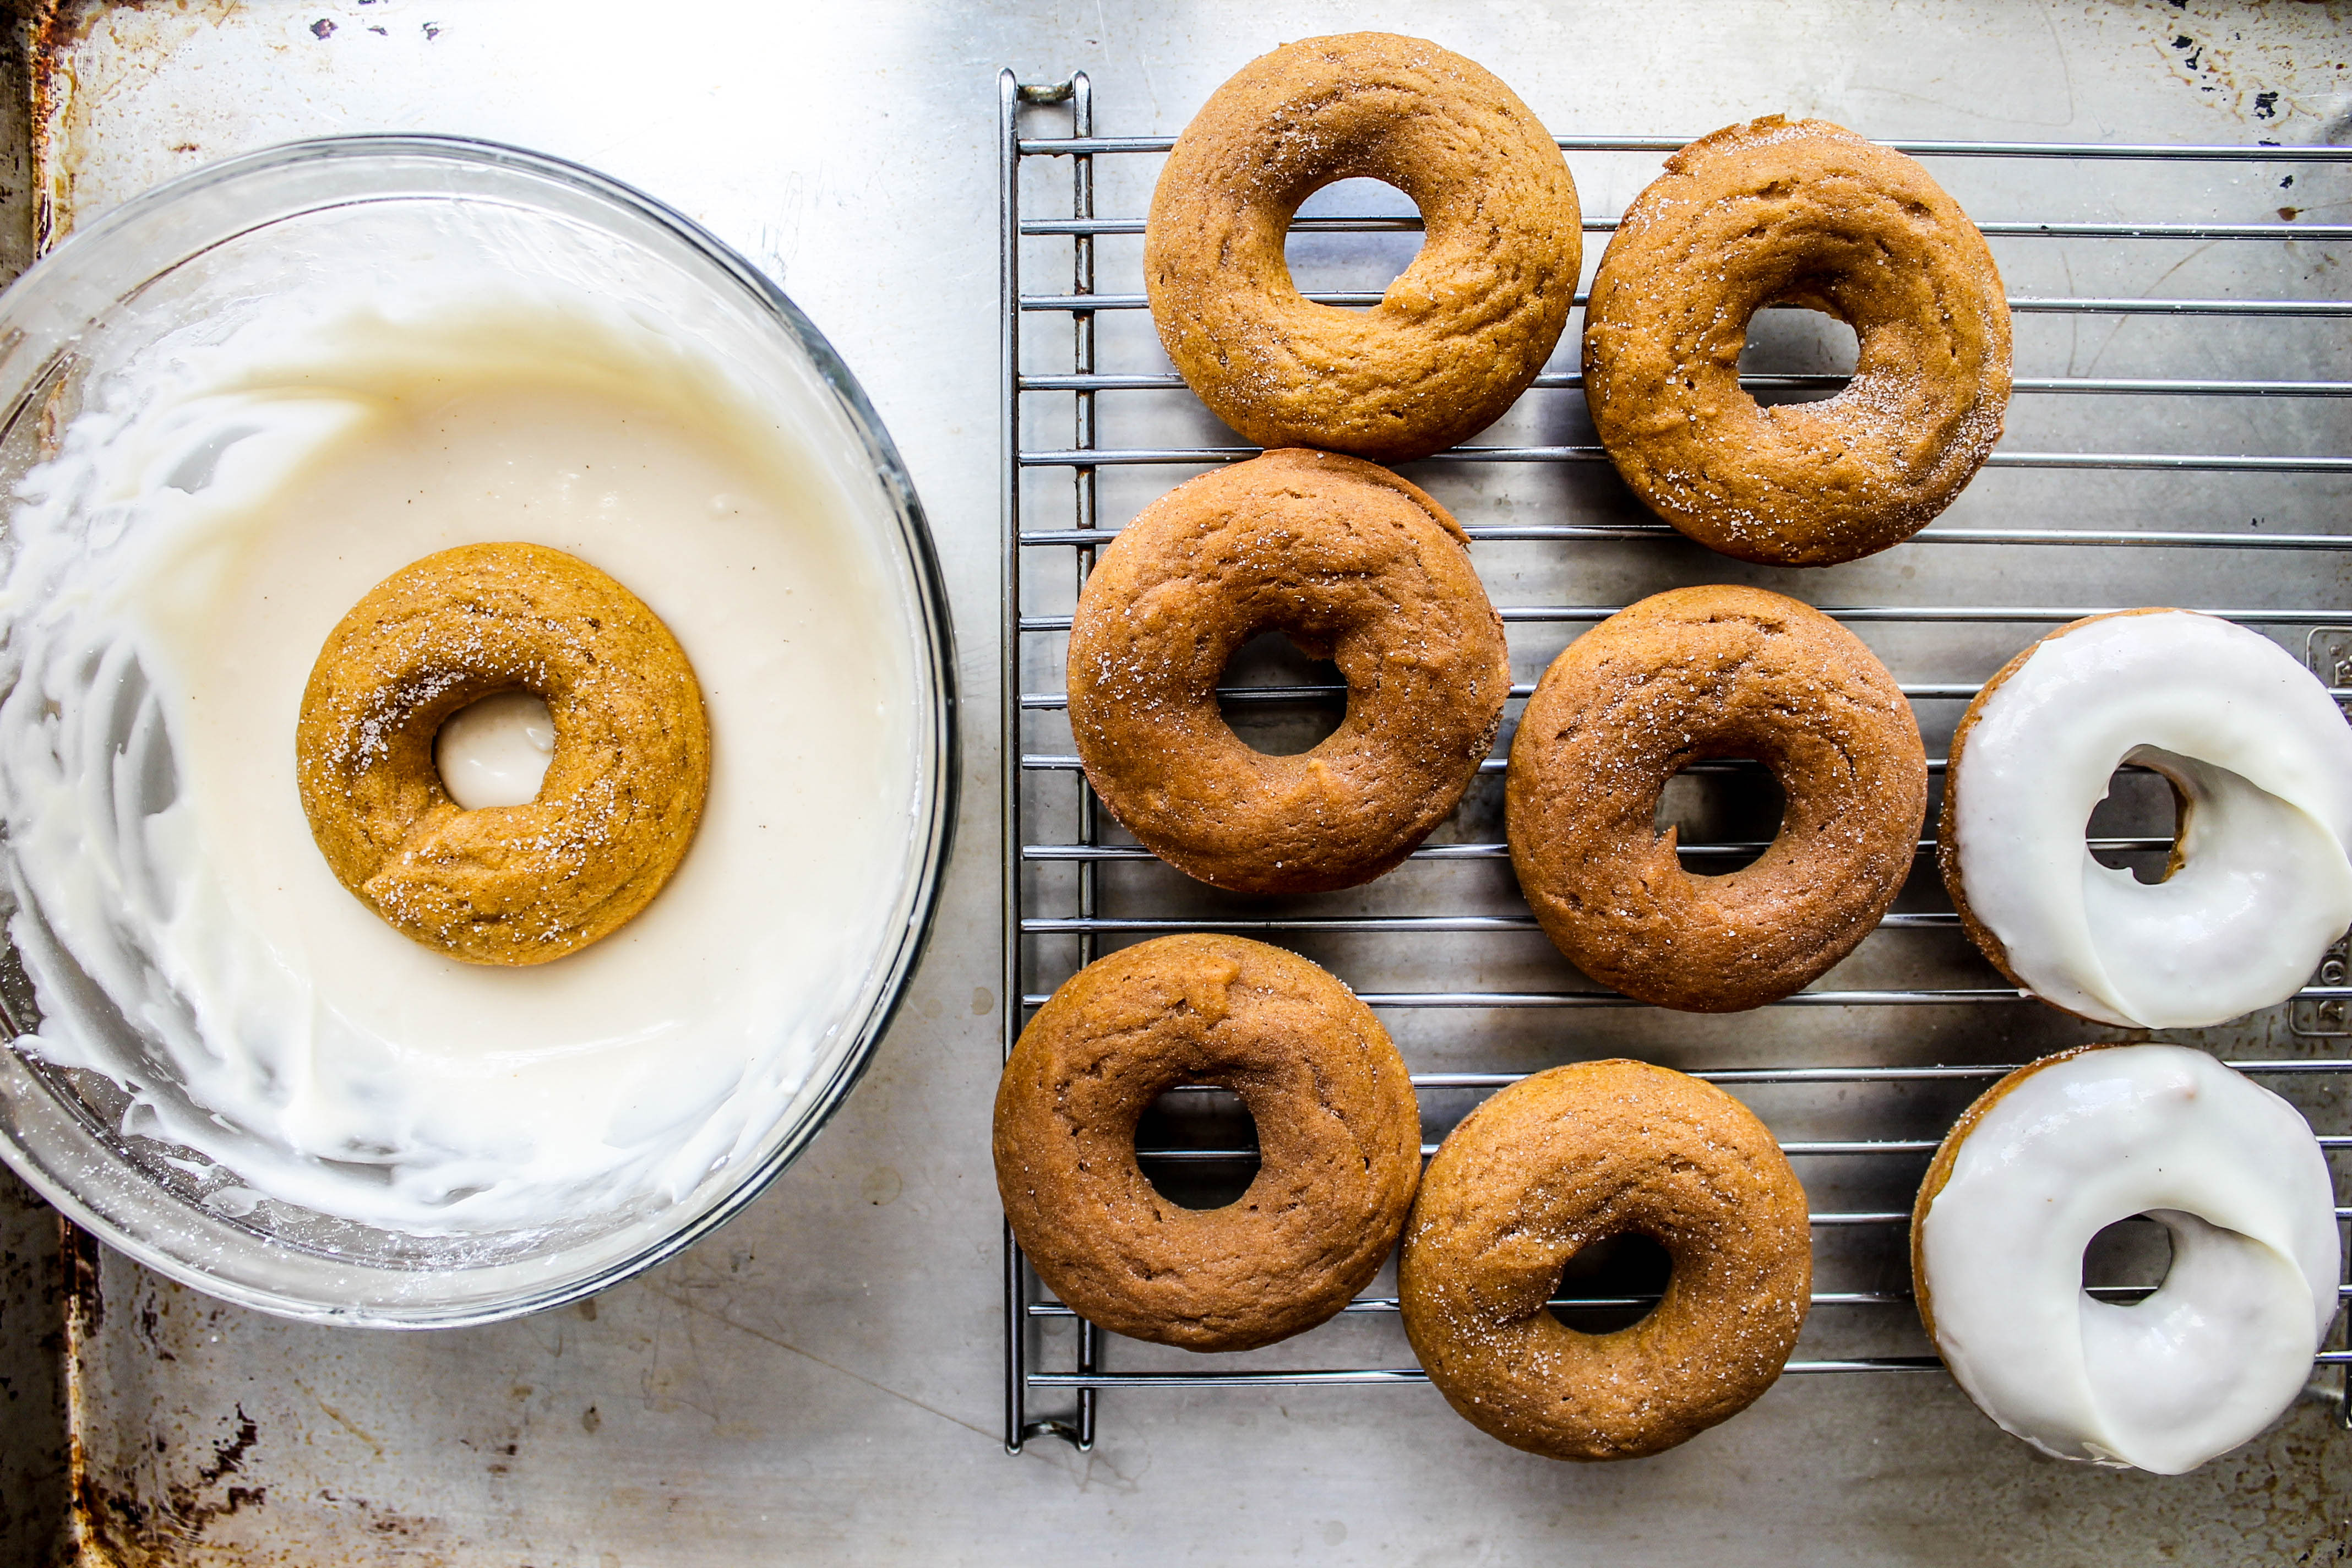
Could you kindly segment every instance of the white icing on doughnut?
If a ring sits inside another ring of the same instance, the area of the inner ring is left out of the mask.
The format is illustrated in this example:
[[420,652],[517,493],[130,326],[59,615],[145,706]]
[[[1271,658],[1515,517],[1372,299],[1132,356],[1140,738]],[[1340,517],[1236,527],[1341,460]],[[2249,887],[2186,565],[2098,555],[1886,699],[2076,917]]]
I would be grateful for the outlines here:
[[[2058,1006],[2109,1024],[2152,1028],[2208,1026],[2280,1002],[2301,987],[2352,916],[2352,730],[2318,679],[2272,640],[2213,616],[2168,611],[2100,618],[2053,635],[1983,700],[1953,768],[1958,872],[1968,908],[2001,942],[2010,971],[2028,988]],[[2165,773],[2186,799],[2179,871],[2155,885],[2096,862],[2085,844],[2085,826],[2117,765],[2137,763]]]
[[[2150,1045],[2095,1048],[2027,1070],[1963,1137],[1948,1179],[1921,1220],[1919,1287],[1930,1305],[1938,1348],[1962,1388],[2003,1428],[2056,1457],[2179,1474],[2256,1436],[2297,1397],[2336,1312],[2340,1254],[2331,1182],[2323,1154],[2299,1112],[2275,1095],[2189,1047]],[[2105,1226],[2146,1213],[2170,1230],[2174,1259],[2161,1287],[2146,1300],[2126,1306],[2092,1299],[2080,1288],[2084,1249]]]

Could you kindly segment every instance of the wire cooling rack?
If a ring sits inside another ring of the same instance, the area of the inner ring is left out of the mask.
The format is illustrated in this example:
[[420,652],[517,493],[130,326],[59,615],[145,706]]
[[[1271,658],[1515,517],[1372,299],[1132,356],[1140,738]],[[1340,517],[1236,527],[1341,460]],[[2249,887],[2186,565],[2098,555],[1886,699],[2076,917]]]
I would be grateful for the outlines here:
[[[1950,1117],[1989,1081],[2043,1051],[2096,1036],[2011,989],[1966,945],[1922,841],[1920,869],[1873,938],[1820,984],[1727,1025],[1646,1008],[1581,980],[1548,946],[1509,879],[1497,788],[1517,702],[1565,640],[1632,599],[1683,581],[1751,580],[1818,604],[1877,646],[1918,710],[1933,752],[1990,670],[2052,624],[2142,603],[2210,608],[2304,653],[2341,701],[2352,698],[2352,534],[2323,530],[2352,502],[2350,300],[2253,295],[2283,275],[2323,289],[2352,226],[2299,221],[2338,196],[2352,148],[1894,142],[1948,182],[1962,169],[2011,173],[1961,198],[1976,213],[2042,199],[2071,216],[1981,222],[2011,285],[2020,348],[2009,434],[1968,498],[1915,540],[1861,567],[1813,574],[1749,569],[1683,543],[1622,494],[1599,447],[1559,438],[1582,416],[1578,374],[1553,369],[1481,440],[1409,468],[1462,519],[1514,645],[1514,701],[1503,737],[1454,821],[1373,889],[1285,900],[1247,900],[1191,883],[1131,843],[1097,804],[1069,749],[1060,665],[1070,605],[1115,523],[1195,471],[1251,455],[1192,400],[1151,340],[1139,264],[1142,206],[1169,137],[1097,137],[1087,78],[1031,86],[999,74],[1002,235],[1003,1048],[1056,985],[1104,951],[1151,934],[1204,930],[1253,933],[1307,952],[1349,982],[1399,1037],[1424,1107],[1426,1148],[1484,1094],[1555,1062],[1622,1053],[1668,1062],[1754,1100],[1807,1183],[1822,1284],[1791,1373],[1939,1373],[1911,1314],[1905,1237],[1910,1194]],[[1090,1447],[1102,1392],[1420,1384],[1384,1282],[1328,1325],[1264,1353],[1198,1356],[1110,1339],[1046,1295],[1005,1237],[1005,1445],[1046,1433]],[[2178,1032],[2297,1100],[2342,1162],[2352,997],[2340,949],[2292,1003],[2224,1030]],[[1688,770],[1721,798],[1686,802],[1683,852],[1694,868],[1721,869],[1759,854],[1773,827],[1762,771],[1731,760]],[[1184,1118],[1149,1118],[1138,1158],[1161,1185],[1189,1173],[1245,1183],[1256,1155],[1230,1117],[1187,1142]],[[1329,670],[1284,668],[1278,651],[1220,693],[1235,728],[1333,710],[1345,695]],[[1561,137],[1582,191],[1638,189],[1687,137]],[[2279,192],[2277,222],[2118,220],[2200,171],[2234,214],[2251,181]],[[2162,862],[2171,824],[2119,774],[2111,821],[2094,816],[2092,848],[2116,863]],[[1843,384],[1834,366],[1759,367],[1743,380],[1759,398],[1824,396]],[[1341,212],[1298,218],[1298,237],[1414,234],[1415,216]],[[1640,1311],[1657,1298],[1647,1289],[1562,1287],[1560,1312]],[[2051,275],[2053,244],[2063,266],[2127,285],[2104,294],[2017,289]],[[1567,579],[1624,587],[1613,603],[1527,602]],[[1317,289],[1307,297],[1339,307],[1377,303],[1379,289]],[[2093,374],[2102,356],[2137,347],[2138,373]],[[2181,274],[2232,285],[2206,298],[2162,286]],[[2147,247],[2180,259],[2147,287]],[[2094,1287],[2111,1300],[2146,1295],[2146,1283]],[[1580,310],[1555,363],[1574,363]],[[1097,213],[1098,180],[1125,216]]]

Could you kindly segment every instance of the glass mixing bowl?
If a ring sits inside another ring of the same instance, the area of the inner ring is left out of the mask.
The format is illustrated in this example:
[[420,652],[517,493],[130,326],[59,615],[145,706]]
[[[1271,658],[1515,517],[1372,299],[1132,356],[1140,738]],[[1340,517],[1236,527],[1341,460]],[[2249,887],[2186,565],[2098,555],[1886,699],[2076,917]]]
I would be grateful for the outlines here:
[[[363,289],[372,267],[422,277],[494,276],[623,310],[719,362],[802,424],[795,436],[869,533],[903,619],[917,689],[911,832],[900,864],[876,871],[896,892],[854,1000],[829,1026],[797,1091],[730,1158],[677,1195],[523,1229],[429,1236],[376,1227],[278,1200],[226,1207],[207,1197],[182,1148],[123,1129],[128,1098],[110,1079],[0,1047],[0,1156],[71,1218],[144,1265],[221,1299],[289,1317],[385,1327],[453,1326],[511,1317],[581,1297],[653,1266],[735,1215],[798,1155],[849,1092],[899,1001],[933,917],[954,812],[954,665],[946,601],[927,524],[896,450],[855,380],[824,339],[774,285],[711,235],[657,202],[588,170],[517,149],[453,138],[373,136],[304,142],[221,163],[144,194],[68,237],[0,298],[0,479],[13,495],[110,369],[320,291]],[[13,943],[0,958],[0,1024],[13,1039],[39,1026],[39,1001]],[[0,658],[0,691],[17,666]]]

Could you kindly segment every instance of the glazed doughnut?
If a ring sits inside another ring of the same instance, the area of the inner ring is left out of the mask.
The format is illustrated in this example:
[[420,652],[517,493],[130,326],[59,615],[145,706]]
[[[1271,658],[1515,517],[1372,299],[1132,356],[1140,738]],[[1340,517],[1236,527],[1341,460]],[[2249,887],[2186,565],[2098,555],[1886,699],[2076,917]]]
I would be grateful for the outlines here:
[[[2215,616],[2155,608],[2089,618],[2060,627],[2011,660],[1969,705],[1953,739],[1938,838],[1943,878],[1969,936],[2011,980],[2056,1006],[2104,1024],[2156,1028],[2213,1026],[2293,996],[2352,919],[2352,730],[2319,679],[2271,639]],[[2176,848],[2165,880],[2150,885],[2095,861],[2085,844],[2085,825],[2118,765],[2155,768],[2171,782],[2179,808]]]
[[[610,934],[652,900],[685,855],[699,816],[709,775],[709,744],[699,686],[685,654],[662,622],[625,587],[588,564],[556,550],[523,543],[486,543],[449,549],[410,564],[373,587],[329,635],[303,694],[297,733],[299,792],[316,842],[340,881],[396,930],[431,949],[475,964],[527,965],[554,960]],[[515,689],[541,696],[553,719],[555,744],[538,797],[527,805],[467,811],[450,798],[436,769],[434,746],[443,721],[482,697]]]
[[[1255,445],[1318,447],[1395,463],[1449,447],[1493,422],[1530,384],[1555,347],[1570,313],[1580,261],[1580,216],[1574,185],[1555,141],[1507,86],[1475,63],[1422,39],[1364,32],[1293,42],[1251,62],[1215,92],[1181,135],[1158,180],[1147,223],[1143,259],[1150,308],[1163,345],[1178,371],[1213,412]],[[1425,224],[1423,247],[1374,308],[1360,311],[1310,303],[1293,283],[1284,250],[1289,224],[1303,200],[1324,185],[1356,176],[1381,180],[1412,196]]]
[[[1558,1068],[1521,1080],[1488,1099],[1445,1140],[1425,1173],[1406,1237],[1399,1279],[1404,1325],[1420,1362],[1455,1412],[1504,1443],[1553,1458],[1591,1460],[1643,1457],[1671,1447],[1743,1410],[1777,1380],[1807,1316],[1811,1282],[1810,1222],[1804,1191],[1769,1131],[1739,1101],[1695,1078],[1633,1060],[1611,1060]],[[1673,1270],[1660,1304],[1635,1325],[1595,1335],[1566,1328],[1546,1307],[1566,1265],[1584,1247],[1628,1233],[1653,1236],[1671,1256]]]
[[[1831,123],[1769,117],[1717,132],[1682,149],[1626,213],[1606,249],[1590,292],[1582,353],[1587,401],[1600,439],[1624,479],[1660,518],[1712,549],[1753,562],[1820,566],[1870,554],[1909,537],[1943,510],[1976,473],[2000,437],[2011,383],[2011,321],[2000,275],[1980,233],[1918,163]],[[1775,302],[1817,309],[1853,327],[1860,343],[1850,384],[1830,400],[1761,407],[1739,385],[1738,363],[1753,313]]]
[[[1453,808],[1490,750],[1510,681],[1504,632],[1471,563],[1460,526],[1422,490],[1370,463],[1329,454],[1286,449],[1192,479],[1146,509],[1103,553],[1076,607],[1067,656],[1068,711],[1081,765],[1107,808],[1149,849],[1189,875],[1225,889],[1259,893],[1322,891],[1367,882],[1400,863]],[[1273,756],[1244,745],[1221,718],[1214,686],[1233,652],[1270,627],[1338,665],[1349,688],[1346,718],[1336,731],[1302,754]]]
[[[1919,730],[1898,685],[1859,639],[1820,612],[1769,591],[1709,585],[1662,593],[1621,611],[1572,643],[1547,670],[1525,710],[1511,749],[1507,784],[1507,833],[1522,889],[1551,941],[1591,978],[1654,1005],[1703,1013],[1749,1009],[1797,991],[1846,955],[1876,924],[1909,873],[1926,806],[1927,771]],[[1723,876],[1693,875],[1678,865],[1676,832],[1656,833],[1654,815],[1667,780],[1691,763],[1723,756],[1751,757],[1771,768],[1787,796],[1780,831],[1759,860]]]
[[[1024,1029],[1003,1071],[994,1110],[993,1156],[1000,1194],[1017,1243],[1058,1299],[1099,1326],[1128,1336],[1202,1352],[1249,1349],[1295,1334],[1337,1313],[1377,1271],[1401,1232],[1421,1172],[1417,1100],[1402,1060],[1370,1009],[1324,970],[1285,951],[1234,936],[1186,934],[1150,941],[1097,960],[1060,987]],[[1190,1210],[1163,1198],[1139,1169],[1134,1142],[1138,1118],[1167,1089],[1213,1083],[1237,1093],[1255,1121],[1263,1163],[1246,1193],[1221,1209]]]
[[[2300,1394],[2336,1311],[2340,1246],[2328,1166],[2303,1116],[2283,1100],[2191,1047],[2159,1045],[2084,1047],[2038,1061],[2002,1079],[1967,1111],[1942,1143],[1916,1202],[1912,1236],[1915,1289],[1923,1320],[1962,1389],[2000,1426],[2053,1457],[2181,1474],[2258,1435]],[[2173,1260],[2159,1289],[2137,1305],[2104,1302],[2081,1289],[2084,1250],[2105,1226],[2145,1213],[2169,1230]]]

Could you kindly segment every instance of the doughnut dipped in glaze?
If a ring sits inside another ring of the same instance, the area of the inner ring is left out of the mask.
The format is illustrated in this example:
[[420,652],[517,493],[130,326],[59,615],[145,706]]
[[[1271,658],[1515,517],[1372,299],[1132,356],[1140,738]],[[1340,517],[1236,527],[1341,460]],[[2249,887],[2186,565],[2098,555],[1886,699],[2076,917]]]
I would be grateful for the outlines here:
[[[1580,218],[1575,186],[1555,141],[1507,86],[1473,62],[1424,40],[1378,32],[1303,39],[1252,61],[1216,91],[1182,132],[1161,172],[1149,213],[1143,258],[1147,289],[1160,340],[1179,373],[1220,419],[1261,447],[1311,447],[1397,463],[1446,448],[1495,421],[1533,381],[1557,344],[1570,310],[1580,263]],[[1412,197],[1425,226],[1421,250],[1370,310],[1312,303],[1294,285],[1285,253],[1288,226],[1302,201],[1325,184],[1358,176],[1383,181]]]
[[[2089,617],[2058,628],[2011,659],[1973,700],[1954,734],[1937,841],[1945,884],[1971,939],[2015,984],[2067,1012],[2110,1025],[2155,1028],[2210,1026],[2285,1000],[2305,984],[2352,915],[2352,729],[2317,677],[2269,637],[2216,616],[2168,608]],[[2146,765],[2170,781],[2178,808],[2176,844],[2164,879],[2152,884],[2095,860],[2085,840],[2086,824],[2119,766]]]
[[[1662,593],[1621,611],[1572,643],[1549,667],[1526,707],[1512,746],[1507,784],[1507,838],[1522,889],[1553,943],[1591,978],[1653,1005],[1706,1013],[1752,1008],[1801,989],[1850,952],[1878,922],[1910,872],[1925,813],[1927,773],[1917,722],[1895,679],[1858,638],[1819,611],[1766,590],[1710,585]],[[1723,876],[1696,875],[1678,864],[1676,830],[1657,833],[1654,817],[1666,781],[1693,762],[1729,756],[1751,758],[1772,769],[1787,797],[1780,830],[1759,860]]]
[[[1425,492],[1376,465],[1333,454],[1286,449],[1192,479],[1145,510],[1103,553],[1076,607],[1067,657],[1068,712],[1081,765],[1106,806],[1147,848],[1188,875],[1231,890],[1264,893],[1324,891],[1368,882],[1400,863],[1454,806],[1491,749],[1510,682],[1503,627],[1473,568],[1460,526]],[[1349,689],[1341,726],[1306,753],[1273,756],[1245,745],[1221,717],[1214,685],[1234,650],[1267,628],[1338,664]]]
[[[1455,1412],[1506,1444],[1557,1459],[1601,1460],[1655,1455],[1740,1412],[1777,1380],[1807,1316],[1811,1289],[1811,1229],[1805,1194],[1769,1130],[1730,1095],[1688,1076],[1634,1060],[1610,1060],[1558,1068],[1516,1082],[1483,1103],[1447,1137],[1426,1171],[1407,1232],[1399,1279],[1404,1326],[1424,1369]],[[1582,1333],[1555,1320],[1546,1305],[1570,1258],[1591,1245],[1630,1233],[1655,1237],[1674,1265],[1662,1301],[1641,1321],[1612,1333]]]
[[[699,685],[683,650],[663,623],[626,588],[580,559],[543,546],[510,542],[465,545],[418,560],[373,587],[329,635],[303,695],[296,738],[300,800],[320,849],[341,883],[404,936],[467,963],[521,966],[549,962],[611,934],[651,901],[684,857],[699,819],[709,776],[709,740]],[[537,798],[522,805],[467,811],[450,797],[436,766],[435,743],[444,721],[481,697],[525,689],[545,700],[555,729],[554,749]]]
[[[1905,540],[1938,514],[1973,477],[1999,439],[2011,385],[2011,326],[2000,277],[1981,234],[1917,163],[1831,123],[1769,117],[1721,130],[1682,149],[1627,211],[1605,252],[1591,289],[1582,351],[1587,400],[1598,436],[1622,477],[1658,516],[1711,549],[1753,562],[1822,566],[1866,555]],[[1774,303],[1811,307],[1849,324],[1860,339],[1851,383],[1829,400],[1761,406],[1740,386],[1738,362],[1753,313]]]
[[[2040,1060],[2000,1079],[1963,1114],[1939,1149],[1916,1199],[1911,1233],[1915,1294],[1925,1324],[1959,1384],[1995,1423],[2050,1456],[2177,1475],[2256,1436],[2301,1394],[2336,1313],[2341,1247],[2328,1163],[2302,1115],[2282,1099],[2196,1049],[2166,1044],[2083,1047]],[[2096,1299],[2082,1289],[2084,1250],[2103,1228],[2140,1215],[2169,1232],[2172,1259],[2159,1287],[2131,1304]]]

